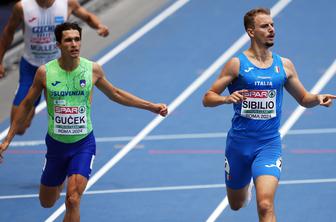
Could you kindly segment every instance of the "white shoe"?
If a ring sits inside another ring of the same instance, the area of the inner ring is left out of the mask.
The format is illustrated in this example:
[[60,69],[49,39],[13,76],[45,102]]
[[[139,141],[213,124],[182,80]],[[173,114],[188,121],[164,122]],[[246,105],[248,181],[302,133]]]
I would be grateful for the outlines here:
[[244,203],[243,207],[246,207],[250,202],[252,198],[252,192],[253,184],[253,180],[252,178],[248,188],[247,193],[247,197]]

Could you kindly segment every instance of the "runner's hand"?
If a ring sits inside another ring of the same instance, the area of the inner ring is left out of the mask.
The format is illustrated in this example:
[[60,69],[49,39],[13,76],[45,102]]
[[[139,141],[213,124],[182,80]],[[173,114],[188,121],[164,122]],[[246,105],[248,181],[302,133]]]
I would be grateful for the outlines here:
[[322,94],[318,95],[318,96],[320,103],[321,106],[330,107],[332,104],[332,100],[335,99],[336,99],[336,95],[326,94]]
[[155,113],[160,114],[162,116],[166,116],[168,113],[168,107],[164,104],[153,104],[153,107],[151,111]]
[[100,36],[105,37],[109,35],[109,30],[107,26],[103,25],[99,25],[99,27],[97,31]]
[[232,93],[231,95],[227,96],[226,95],[226,99],[225,103],[230,104],[235,103],[235,104],[243,102],[243,101],[247,98],[243,95],[248,92],[248,90],[244,90],[244,89],[242,90],[238,90]]
[[4,77],[5,75],[5,71],[4,67],[2,63],[0,63],[0,79]]

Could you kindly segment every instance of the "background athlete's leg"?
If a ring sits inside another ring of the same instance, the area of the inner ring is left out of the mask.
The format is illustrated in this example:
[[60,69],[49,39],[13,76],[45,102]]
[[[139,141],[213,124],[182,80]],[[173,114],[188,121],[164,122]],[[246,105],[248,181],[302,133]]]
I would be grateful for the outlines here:
[[274,198],[275,194],[278,184],[278,180],[276,177],[269,175],[261,175],[263,176],[258,176],[255,181],[256,192],[257,204],[259,218],[259,222],[276,222],[276,219],[274,209]]
[[80,201],[83,193],[86,187],[88,181],[87,178],[79,174],[73,174],[68,178],[67,191],[65,203],[66,207],[66,210],[63,222],[79,222],[80,220]]
[[[38,67],[34,66],[28,62],[23,58],[22,58],[20,62],[20,72],[19,70],[20,75],[18,88],[14,99],[11,111],[10,119],[12,124],[12,122],[17,112],[18,107],[19,105],[28,93],[29,89],[33,82],[35,74],[38,68]],[[27,117],[27,118],[24,123],[20,126],[19,127],[17,134],[22,136],[30,125],[33,117],[35,113],[35,109],[32,109]],[[35,103],[35,107],[37,106],[40,100],[40,97]]]
[[51,208],[59,198],[60,196],[60,194],[63,188],[63,187],[64,182],[62,185],[56,186],[46,186],[42,184],[41,183],[40,188],[39,197],[41,206],[45,208]]

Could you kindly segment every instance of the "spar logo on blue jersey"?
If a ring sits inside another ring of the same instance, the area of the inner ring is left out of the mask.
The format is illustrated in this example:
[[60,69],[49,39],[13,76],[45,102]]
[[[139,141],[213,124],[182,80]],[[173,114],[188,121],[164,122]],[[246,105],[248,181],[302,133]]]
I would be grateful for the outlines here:
[[64,23],[64,17],[62,16],[55,16],[54,21],[54,23],[59,24]]

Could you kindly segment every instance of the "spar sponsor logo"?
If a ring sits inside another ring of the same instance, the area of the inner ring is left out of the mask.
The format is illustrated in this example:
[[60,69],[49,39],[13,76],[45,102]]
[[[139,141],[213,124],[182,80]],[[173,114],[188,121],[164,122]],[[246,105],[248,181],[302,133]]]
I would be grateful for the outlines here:
[[55,113],[64,114],[78,114],[78,107],[74,107],[60,106],[55,106]]
[[270,97],[272,98],[276,96],[276,90],[251,90],[245,93],[244,94],[245,97],[250,98],[266,98]]
[[257,119],[264,120],[276,117],[276,90],[251,90],[244,94],[245,98],[247,99],[242,102],[241,115],[241,116],[252,119]]

